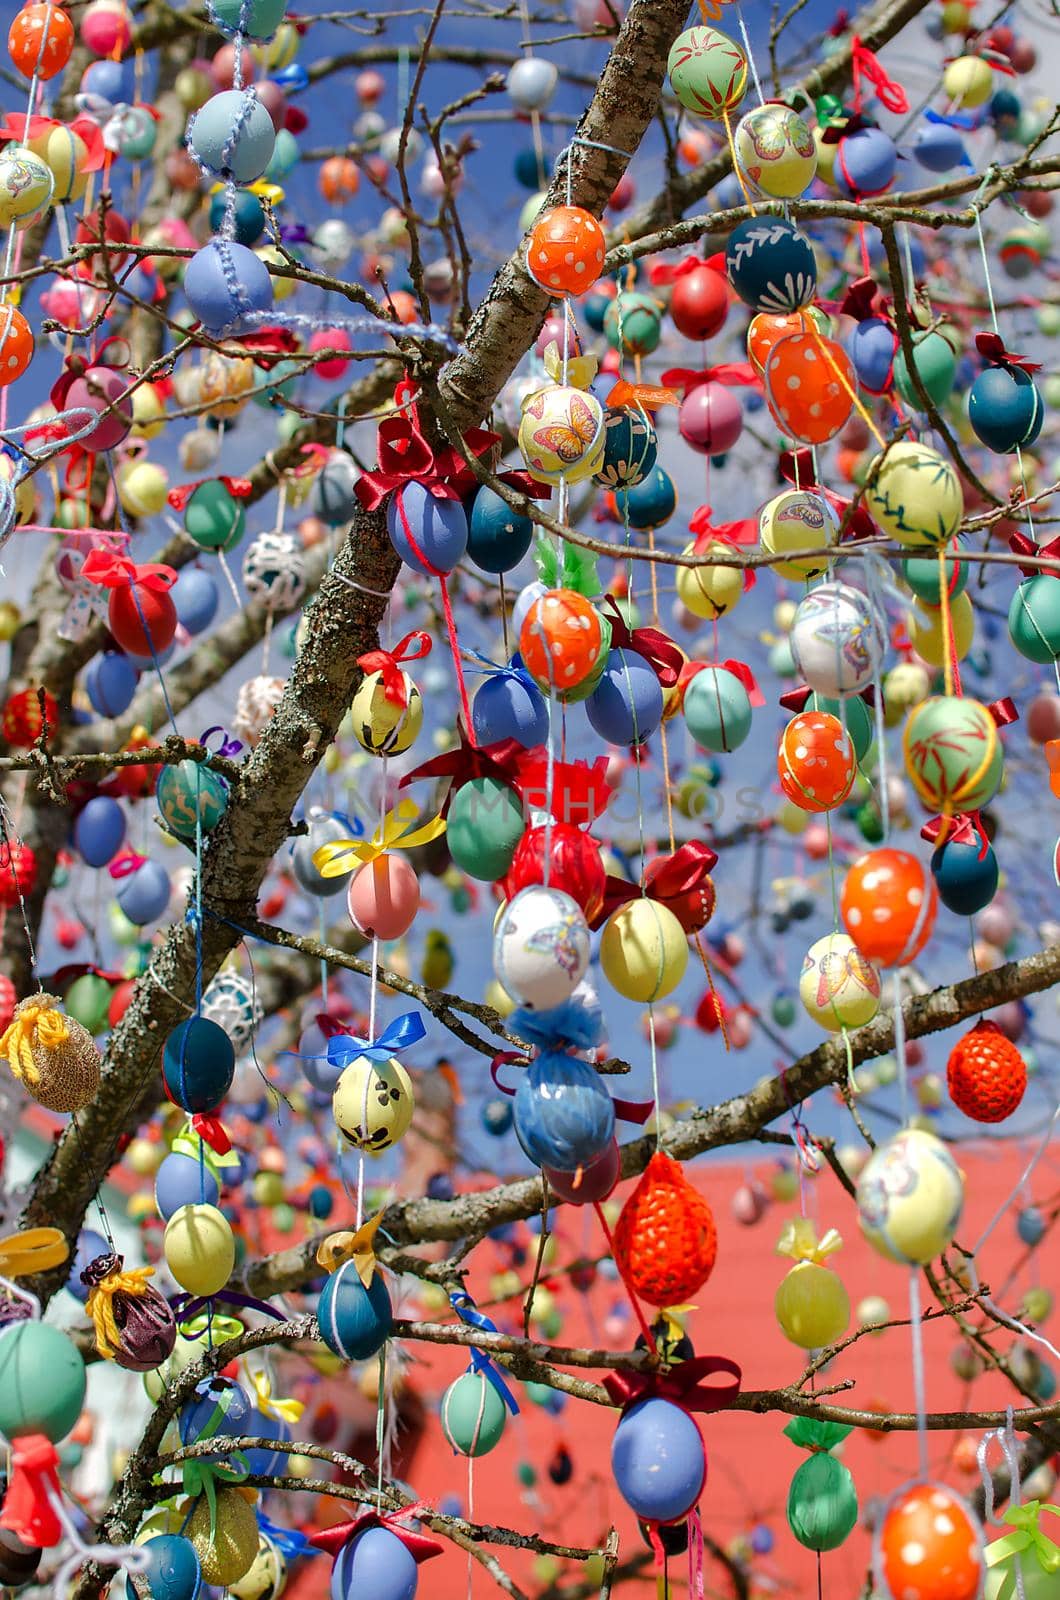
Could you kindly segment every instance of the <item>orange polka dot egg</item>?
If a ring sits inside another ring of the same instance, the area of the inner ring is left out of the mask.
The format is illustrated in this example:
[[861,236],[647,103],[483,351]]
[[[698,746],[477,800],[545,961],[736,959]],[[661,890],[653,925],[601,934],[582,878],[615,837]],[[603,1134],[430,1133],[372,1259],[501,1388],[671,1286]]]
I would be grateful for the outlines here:
[[865,853],[850,866],[841,889],[840,908],[845,929],[867,959],[884,967],[903,966],[915,960],[930,939],[937,913],[938,897],[931,871],[916,857],[904,851],[883,847]]
[[604,648],[604,631],[599,614],[585,597],[573,590],[556,589],[539,596],[530,607],[520,631],[519,648],[525,666],[542,690],[563,696],[587,681],[599,666]]
[[599,221],[582,207],[559,206],[539,217],[531,232],[526,255],[526,270],[536,283],[554,297],[580,295],[598,279],[603,268],[606,246],[605,236]]
[[823,335],[828,335],[830,322],[826,314],[813,307],[786,313],[759,312],[751,319],[747,334],[747,347],[748,359],[760,377],[764,375],[765,363],[770,353],[778,342],[798,334],[809,333],[814,327]]
[[874,1553],[875,1582],[885,1600],[975,1600],[980,1595],[984,1572],[983,1535],[978,1520],[960,1496],[943,1484],[923,1482],[907,1486],[894,1496],[878,1528]]
[[801,809],[810,812],[825,812],[841,804],[850,792],[857,772],[856,755],[852,740],[838,717],[826,712],[808,711],[795,715],[783,731],[778,754],[778,773],[781,789],[788,800]]
[[837,436],[848,420],[853,408],[856,377],[850,358],[837,342],[823,337],[814,330],[793,334],[776,342],[766,357],[763,374],[769,411],[779,426],[799,443],[822,444]]

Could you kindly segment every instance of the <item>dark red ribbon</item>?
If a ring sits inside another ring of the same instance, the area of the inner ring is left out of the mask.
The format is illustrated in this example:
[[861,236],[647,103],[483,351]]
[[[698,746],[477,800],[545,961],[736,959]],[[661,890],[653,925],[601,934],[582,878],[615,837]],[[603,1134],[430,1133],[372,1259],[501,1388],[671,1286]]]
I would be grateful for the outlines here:
[[928,820],[920,830],[920,837],[933,845],[954,843],[968,845],[978,845],[978,859],[985,859],[989,846],[989,840],[980,816],[980,811],[960,813],[948,818],[936,816]]
[[[1060,534],[1044,544],[1038,544],[1025,533],[1018,531],[1009,536],[1008,542],[1010,550],[1018,555],[1026,557],[1032,556],[1053,561],[1060,567]],[[1036,565],[1026,566],[1020,565],[1020,571],[1026,577],[1033,577],[1042,573],[1043,569]],[[1059,573],[1050,573],[1046,575],[1057,577]]]
[[994,721],[997,728],[1000,729],[1013,723],[1019,719],[1019,713],[1013,700],[1009,697],[1003,697],[989,703],[986,708]]
[[[416,387],[404,379],[395,390],[395,401],[400,409],[381,420],[377,433],[378,468],[361,475],[355,485],[355,493],[366,511],[376,510],[391,493],[415,481],[437,498],[459,500],[473,488],[477,481],[471,468],[452,446],[435,452],[423,434],[416,404],[409,400]],[[499,442],[501,436],[488,430],[475,428],[463,435],[465,446],[477,459]]]
[[[779,697],[779,703],[783,708],[796,714],[804,710],[814,692],[809,685],[803,684],[786,691]],[[850,698],[860,698],[871,710],[875,705],[875,695],[874,686],[870,684]]]
[[[604,1377],[603,1384],[613,1402],[624,1410],[644,1399],[657,1398],[668,1400],[689,1413],[711,1414],[730,1408],[739,1396],[743,1369],[730,1359],[718,1356],[701,1356],[688,1359],[663,1372],[611,1372]],[[717,1375],[726,1375],[728,1382],[707,1385],[704,1380]]]
[[677,263],[653,261],[648,269],[648,278],[652,286],[663,286],[668,285],[700,268],[707,267],[724,276],[723,257],[715,256],[707,258],[692,254]]
[[763,706],[765,701],[750,666],[746,663],[731,658],[723,661],[711,662],[694,662],[688,664],[691,670],[687,672],[686,685],[699,672],[709,667],[728,671],[741,682],[747,691],[752,706]]
[[431,635],[422,630],[414,630],[405,635],[392,650],[379,649],[365,654],[357,658],[357,663],[366,674],[379,671],[382,675],[384,699],[404,709],[408,702],[404,673],[400,663],[421,659],[429,653],[432,647]]
[[101,549],[94,549],[86,556],[81,575],[87,581],[111,589],[133,586],[157,592],[168,592],[178,575],[172,567],[155,563],[135,563],[129,559]]
[[859,323],[874,318],[890,321],[890,303],[872,277],[865,276],[850,284],[838,309],[840,314],[850,317]]
[[600,608],[609,612],[612,648],[625,648],[639,655],[649,663],[662,687],[669,688],[676,684],[685,659],[684,655],[665,632],[653,627],[641,627],[630,630],[618,607],[613,595],[607,593]]
[[391,1533],[403,1543],[417,1564],[441,1554],[443,1545],[435,1539],[402,1526],[399,1519],[432,1514],[422,1501],[392,1512],[382,1513],[374,1509],[366,1509],[351,1521],[333,1526],[310,1535],[308,1541],[314,1547],[336,1557],[351,1538],[370,1527],[380,1527]]
[[643,887],[628,880],[609,875],[606,880],[603,906],[590,925],[594,930],[600,927],[619,906],[644,895],[672,909],[672,903],[701,888],[719,859],[717,853],[707,845],[697,841],[688,841],[667,858],[661,858],[650,880]]
[[761,388],[762,379],[749,362],[730,362],[699,369],[673,368],[663,373],[661,379],[662,385],[680,390],[686,396],[698,387],[710,382],[717,382],[729,387],[742,386]]
[[905,114],[910,108],[905,88],[890,78],[876,54],[870,49],[863,45],[859,35],[855,34],[851,42],[851,61],[855,93],[855,107],[860,109],[861,86],[862,78],[870,82],[881,105],[894,114]]
[[1008,351],[999,335],[995,333],[986,332],[975,335],[976,348],[985,361],[999,366],[1022,370],[1028,374],[1040,370],[1043,365]]
[[459,746],[426,761],[400,778],[398,788],[402,789],[415,781],[426,778],[450,778],[450,785],[440,810],[442,817],[446,816],[455,793],[462,785],[479,778],[492,778],[516,789],[517,763],[526,750],[516,739],[509,739],[484,747],[473,746],[462,727],[458,724]]
[[8,1482],[0,1517],[0,1527],[12,1532],[27,1545],[39,1548],[55,1547],[63,1537],[63,1528],[49,1496],[49,1491],[58,1500],[61,1494],[58,1476],[59,1457],[54,1445],[42,1434],[30,1434],[12,1441]]

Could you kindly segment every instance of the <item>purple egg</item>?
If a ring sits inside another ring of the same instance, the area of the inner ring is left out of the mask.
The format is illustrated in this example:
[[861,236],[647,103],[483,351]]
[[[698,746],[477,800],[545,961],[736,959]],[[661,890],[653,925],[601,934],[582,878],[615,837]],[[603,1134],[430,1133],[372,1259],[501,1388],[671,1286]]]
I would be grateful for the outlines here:
[[412,481],[391,495],[386,511],[387,527],[392,544],[407,566],[423,574],[436,576],[450,573],[466,553],[469,531],[466,513],[460,501],[437,498],[418,482]]
[[214,238],[194,255],[185,270],[184,290],[190,309],[208,332],[216,336],[234,334],[254,325],[254,319],[271,312],[273,301],[271,279],[265,265],[250,249],[231,240]]

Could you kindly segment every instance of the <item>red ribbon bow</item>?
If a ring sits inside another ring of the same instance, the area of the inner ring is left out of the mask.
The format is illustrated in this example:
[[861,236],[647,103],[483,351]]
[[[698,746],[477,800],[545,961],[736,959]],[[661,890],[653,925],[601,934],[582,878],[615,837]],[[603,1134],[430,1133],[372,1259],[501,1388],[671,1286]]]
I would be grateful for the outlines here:
[[384,699],[403,709],[407,707],[408,699],[405,682],[405,676],[400,663],[421,659],[429,653],[432,647],[431,635],[422,630],[414,630],[405,635],[392,650],[377,649],[357,658],[357,663],[366,675],[375,672],[382,674]]
[[621,613],[613,596],[609,594],[604,597],[601,608],[610,613],[612,648],[626,648],[639,655],[650,664],[662,688],[669,688],[676,684],[685,659],[682,652],[662,630],[652,627],[642,627],[630,630]]
[[62,128],[78,136],[86,147],[85,157],[77,161],[78,173],[98,171],[103,167],[107,154],[100,125],[86,114],[80,114],[69,123],[40,115],[27,116],[23,113],[12,113],[0,123],[0,141],[12,140],[21,144],[39,139],[56,129]]
[[[1032,556],[1053,561],[1060,567],[1060,534],[1044,544],[1037,544],[1027,535],[1018,531],[1009,537],[1008,543],[1011,551],[1025,557]],[[1026,577],[1037,576],[1047,570],[1036,565],[1026,566],[1020,565],[1020,571]],[[1060,571],[1047,573],[1051,576],[1060,576]]]
[[985,859],[989,846],[989,840],[982,822],[980,812],[976,811],[969,813],[960,813],[948,818],[936,816],[928,820],[920,830],[920,837],[937,847],[946,844],[978,845],[978,859]]
[[232,1148],[231,1141],[227,1132],[219,1118],[212,1113],[200,1112],[193,1115],[191,1121],[193,1132],[218,1155],[226,1155]]
[[710,258],[705,258],[693,253],[677,263],[657,261],[653,261],[648,270],[649,282],[654,286],[663,286],[671,284],[678,279],[705,266],[724,275],[723,257],[716,255]]
[[662,373],[661,381],[664,385],[678,389],[686,396],[696,388],[710,382],[717,382],[729,387],[742,386],[762,388],[762,381],[750,362],[728,362],[701,369],[674,368]]
[[731,658],[723,661],[713,662],[697,662],[688,664],[691,669],[687,674],[685,686],[699,672],[709,667],[727,671],[739,679],[747,691],[752,706],[760,707],[764,705],[765,701],[752,671],[748,664]]
[[63,1529],[50,1497],[61,1498],[58,1476],[59,1454],[49,1440],[41,1434],[31,1434],[14,1440],[11,1447],[11,1463],[7,1488],[0,1516],[0,1527],[12,1532],[27,1545],[39,1548],[52,1548],[63,1538]]
[[148,858],[128,849],[117,857],[109,865],[109,875],[114,879],[124,878],[133,874],[146,863]]
[[373,1509],[364,1510],[355,1519],[320,1531],[309,1536],[309,1544],[335,1557],[352,1537],[371,1527],[380,1527],[396,1536],[405,1546],[417,1564],[442,1553],[443,1547],[440,1542],[426,1535],[418,1533],[400,1525],[400,1519],[430,1514],[430,1509],[422,1501],[385,1514]]
[[[355,484],[355,491],[365,511],[374,511],[393,492],[414,481],[419,483],[438,499],[460,500],[477,483],[473,471],[453,447],[445,447],[436,453],[423,435],[415,402],[408,399],[416,390],[408,380],[402,380],[395,392],[395,400],[400,409],[380,422],[377,433],[378,468],[361,476]],[[463,435],[465,446],[478,458],[500,441],[500,436],[488,430],[475,428]]]
[[645,881],[643,892],[639,884],[610,875],[606,878],[603,905],[590,925],[594,930],[600,927],[619,906],[643,895],[673,909],[673,904],[702,886],[719,859],[715,851],[700,841],[688,841],[667,858],[661,858],[650,879]]
[[470,742],[462,726],[458,723],[458,746],[426,761],[400,778],[398,788],[404,788],[414,781],[425,778],[449,778],[450,785],[440,810],[442,817],[447,815],[454,795],[461,786],[478,778],[493,778],[515,789],[517,781],[518,758],[526,752],[516,739],[507,739],[485,747],[477,747]]
[[[802,684],[784,692],[779,698],[779,704],[785,709],[797,714],[804,709],[814,692],[808,684]],[[870,684],[850,698],[860,698],[871,710],[875,705],[875,695],[874,686]]]
[[222,474],[215,479],[204,479],[175,487],[167,493],[167,502],[172,508],[179,511],[184,510],[194,492],[205,482],[221,482],[231,497],[238,500],[248,498],[253,492],[253,485],[250,479]]
[[[459,746],[427,761],[399,779],[399,789],[420,778],[450,778],[450,786],[439,812],[445,817],[457,788],[478,777],[494,778],[519,792],[529,809],[542,809],[547,803],[549,792],[546,754],[527,750],[514,738],[481,748],[471,745],[462,726],[458,724]],[[557,819],[578,826],[591,826],[604,812],[614,793],[606,778],[607,758],[601,756],[592,761],[554,762],[551,791],[552,813]]]
[[841,315],[849,316],[859,323],[874,318],[890,321],[890,301],[884,296],[880,287],[871,276],[864,276],[850,284],[838,309]]
[[997,333],[978,333],[975,337],[976,348],[985,361],[999,366],[1018,369],[1030,373],[1041,369],[1042,364],[1007,351],[1002,340]]
[[[718,1356],[700,1356],[683,1361],[664,1372],[611,1372],[604,1377],[603,1385],[611,1398],[624,1411],[642,1399],[657,1398],[669,1400],[688,1413],[711,1414],[730,1408],[739,1396],[743,1369],[730,1359]],[[703,1380],[718,1374],[727,1375],[728,1382],[707,1385]]]
[[862,44],[860,37],[855,33],[851,42],[851,60],[855,93],[855,108],[860,110],[861,94],[861,79],[867,79],[872,85],[880,104],[894,114],[903,114],[909,111],[908,98],[903,87],[890,78],[876,54]]
[[131,351],[128,342],[119,335],[113,335],[104,342],[93,357],[79,351],[73,351],[65,360],[62,372],[50,390],[50,399],[56,410],[60,411],[64,408],[69,391],[75,381],[94,368],[125,369],[131,360]]
[[106,550],[94,549],[87,555],[80,575],[87,581],[111,589],[133,586],[157,592],[168,592],[178,576],[172,567],[155,563],[137,563]]
[[[715,525],[711,523],[712,508],[704,505],[697,508],[689,520],[689,531],[694,536],[692,553],[698,556],[706,553],[715,542],[734,549],[755,544],[757,540],[758,525],[756,519],[739,519],[731,522]],[[755,586],[757,576],[754,567],[746,566],[742,570],[742,586],[745,593]]]

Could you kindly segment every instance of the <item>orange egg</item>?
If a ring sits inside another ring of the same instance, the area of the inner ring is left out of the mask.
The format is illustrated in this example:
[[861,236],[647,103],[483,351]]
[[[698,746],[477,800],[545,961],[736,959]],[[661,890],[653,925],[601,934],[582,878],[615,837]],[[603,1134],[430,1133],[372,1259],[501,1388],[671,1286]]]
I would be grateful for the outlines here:
[[888,1600],[977,1600],[984,1572],[982,1527],[962,1498],[943,1484],[920,1482],[898,1491],[891,1501],[878,1532],[874,1561],[876,1585]]
[[549,591],[535,600],[527,614],[520,631],[519,648],[525,665],[535,680],[546,692],[552,689],[561,694],[574,688],[590,676],[598,664],[602,647],[602,632],[599,614],[584,596],[567,588]]
[[863,853],[848,870],[840,894],[840,910],[846,930],[866,958],[883,967],[908,965],[925,948],[934,926],[939,898],[931,871],[916,857],[904,851],[883,847]]
[[351,198],[358,192],[360,180],[359,170],[352,158],[335,156],[327,159],[322,163],[318,176],[318,183],[321,194],[328,202],[337,203]]
[[35,76],[46,82],[61,72],[68,62],[74,44],[74,27],[63,7],[54,4],[34,3],[23,7],[14,18],[8,34],[8,49],[14,65],[28,80]]
[[0,306],[0,388],[21,376],[29,367],[34,351],[34,337],[27,319],[17,308],[5,303]]
[[763,375],[769,409],[775,421],[787,434],[803,444],[822,444],[834,438],[845,425],[853,409],[856,379],[852,363],[842,346],[813,330],[792,335],[776,342],[766,358]]
[[747,334],[747,346],[748,358],[759,375],[763,377],[765,363],[774,346],[781,340],[809,330],[815,323],[810,311],[798,310],[793,312],[780,314],[758,313],[751,319]]
[[527,245],[526,260],[527,271],[534,281],[555,298],[581,294],[601,275],[606,249],[606,239],[599,222],[589,211],[575,206],[559,206],[545,213],[535,222]]
[[778,774],[781,788],[787,799],[802,810],[813,812],[828,811],[839,805],[850,793],[857,770],[857,760],[852,740],[838,717],[826,712],[808,711],[796,715],[783,730],[778,755]]

